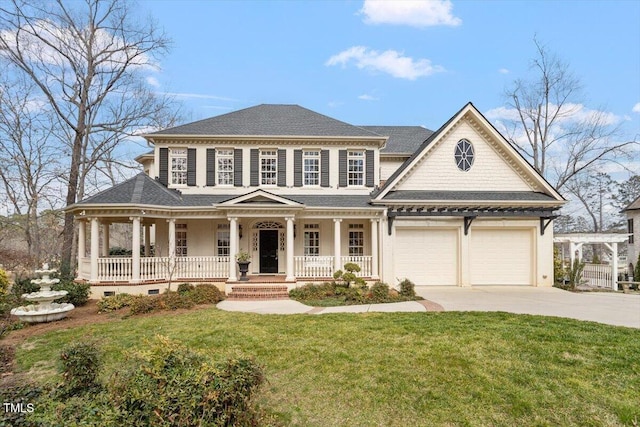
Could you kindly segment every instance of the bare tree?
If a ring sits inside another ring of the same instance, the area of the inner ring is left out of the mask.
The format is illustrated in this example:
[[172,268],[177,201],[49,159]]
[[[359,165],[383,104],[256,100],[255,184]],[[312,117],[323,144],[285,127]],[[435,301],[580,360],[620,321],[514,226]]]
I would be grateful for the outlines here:
[[569,66],[534,38],[537,54],[532,63],[534,78],[530,80],[518,79],[505,92],[511,117],[504,123],[513,145],[530,160],[534,168],[554,184],[556,188],[562,188],[576,175],[605,161],[612,160],[623,152],[625,148],[638,142],[633,141],[619,142],[614,141],[620,128],[616,125],[616,118],[610,114],[600,110],[586,110],[581,102],[582,86],[580,80],[570,71]]
[[591,231],[598,233],[603,232],[612,228],[619,222],[617,217],[619,213],[614,207],[613,190],[618,184],[607,173],[599,172],[592,173],[584,172],[573,176],[571,180],[566,184],[565,188],[581,202],[591,222]]
[[0,170],[1,193],[10,204],[16,217],[21,219],[17,224],[23,233],[32,265],[39,265],[42,258],[42,252],[40,226],[38,219],[39,213],[51,190],[57,164],[57,155],[50,143],[52,117],[48,110],[39,105],[33,96],[34,89],[33,83],[20,76],[12,79],[5,73],[1,73],[0,83],[0,160],[3,165]]
[[[128,0],[85,0],[76,2],[11,0],[0,4],[0,54],[14,65],[15,69],[33,81],[58,119],[58,135],[65,139],[68,149],[68,173],[65,177],[66,196],[64,201],[68,205],[75,203],[80,195],[84,195],[84,180],[89,171],[93,168],[125,138],[140,128],[154,122],[158,114],[163,114],[169,109],[169,100],[155,95],[145,83],[145,72],[155,67],[157,56],[166,52],[170,40],[152,22],[139,19],[130,9]],[[74,230],[73,215],[66,214],[64,224],[61,268],[64,275],[70,272]]]

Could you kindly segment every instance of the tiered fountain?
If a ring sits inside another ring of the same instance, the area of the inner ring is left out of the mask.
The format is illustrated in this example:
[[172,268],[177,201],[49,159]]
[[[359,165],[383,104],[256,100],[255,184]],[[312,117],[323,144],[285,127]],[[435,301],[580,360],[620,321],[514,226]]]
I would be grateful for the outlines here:
[[50,286],[59,282],[59,279],[51,279],[50,275],[57,270],[49,268],[48,263],[44,263],[42,270],[35,270],[35,273],[42,278],[31,280],[33,284],[40,285],[40,291],[21,295],[25,300],[36,303],[32,305],[18,307],[11,310],[11,314],[16,316],[22,321],[29,323],[39,323],[59,320],[65,317],[69,312],[75,308],[73,304],[67,303],[55,303],[54,301],[67,295],[68,291],[52,291]]

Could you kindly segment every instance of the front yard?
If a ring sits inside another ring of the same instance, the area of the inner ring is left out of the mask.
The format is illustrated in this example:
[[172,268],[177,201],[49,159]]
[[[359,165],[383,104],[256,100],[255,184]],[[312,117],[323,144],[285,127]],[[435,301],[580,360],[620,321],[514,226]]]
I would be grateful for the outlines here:
[[138,318],[121,319],[38,335],[19,345],[16,351],[18,370],[27,371],[41,380],[60,381],[54,370],[60,350],[69,343],[94,337],[106,354],[104,372],[116,371],[125,351],[143,346],[144,340],[160,334],[205,352],[209,356],[252,355],[265,369],[267,383],[258,393],[258,403],[284,425],[311,426],[348,426],[519,425],[566,425],[585,426],[638,425],[640,421],[640,330],[556,318],[500,313],[418,313],[311,315],[258,315],[226,312],[210,308],[179,314],[171,313]]

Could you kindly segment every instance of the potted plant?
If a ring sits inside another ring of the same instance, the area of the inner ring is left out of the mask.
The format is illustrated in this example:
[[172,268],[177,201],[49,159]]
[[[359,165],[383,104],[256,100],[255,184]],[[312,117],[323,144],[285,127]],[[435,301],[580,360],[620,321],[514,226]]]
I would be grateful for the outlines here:
[[247,274],[251,258],[250,254],[245,251],[241,251],[236,254],[236,259],[239,269],[241,275],[239,279],[241,281],[248,281]]

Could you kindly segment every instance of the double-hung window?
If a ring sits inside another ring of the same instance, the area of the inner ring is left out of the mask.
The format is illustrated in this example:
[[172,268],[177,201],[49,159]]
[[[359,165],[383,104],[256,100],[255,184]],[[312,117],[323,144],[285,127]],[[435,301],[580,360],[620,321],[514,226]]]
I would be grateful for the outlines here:
[[634,220],[632,219],[628,219],[628,234],[629,232],[628,242],[629,244],[633,244],[634,242]]
[[348,244],[349,256],[364,256],[364,224],[349,224]]
[[319,256],[319,249],[320,245],[319,240],[319,224],[304,224],[304,256]]
[[226,257],[230,256],[230,237],[229,224],[218,224],[217,229],[217,255],[220,257]]
[[178,257],[187,257],[187,224],[175,224],[175,255]]
[[348,151],[347,158],[347,170],[348,186],[364,186],[365,155],[363,151]]
[[260,153],[260,181],[261,185],[277,185],[277,150],[261,150]]
[[303,182],[304,186],[318,186],[320,183],[320,152],[316,150],[311,151],[303,151],[303,176],[304,180]]
[[170,149],[170,170],[171,184],[176,185],[187,185],[187,149]]
[[234,150],[229,150],[223,149],[221,150],[217,150],[217,154],[216,158],[217,164],[217,185],[234,185]]

